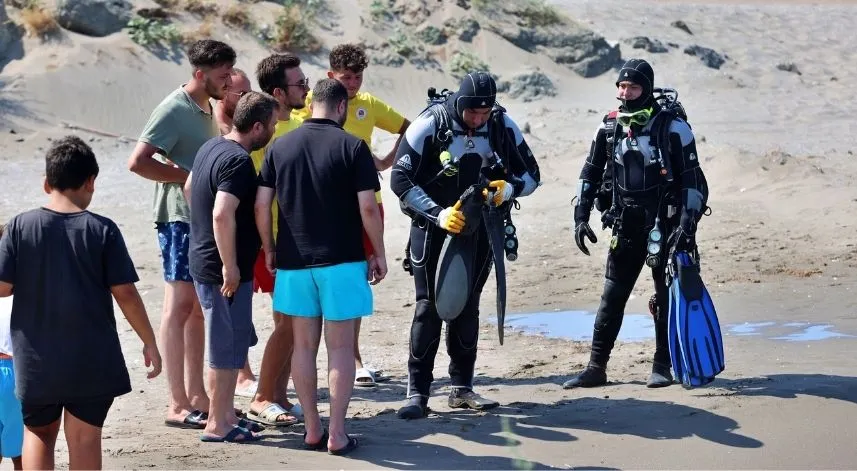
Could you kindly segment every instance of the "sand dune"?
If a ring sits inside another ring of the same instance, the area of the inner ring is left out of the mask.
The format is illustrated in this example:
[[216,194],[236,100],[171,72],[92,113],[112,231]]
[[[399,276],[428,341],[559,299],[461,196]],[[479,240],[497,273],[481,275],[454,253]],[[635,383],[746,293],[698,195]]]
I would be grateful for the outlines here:
[[[588,342],[508,332],[505,346],[497,345],[493,306],[494,281],[486,285],[477,387],[504,403],[496,414],[451,413],[445,406],[446,356],[440,352],[436,365],[437,390],[431,404],[439,413],[422,422],[402,423],[389,412],[405,398],[407,335],[413,308],[412,283],[396,259],[404,248],[408,220],[396,211],[388,211],[386,242],[392,274],[375,291],[378,309],[364,326],[364,357],[394,378],[374,391],[355,391],[350,424],[364,446],[351,460],[295,450],[303,430],[270,434],[260,447],[201,446],[196,434],[160,427],[166,380],[145,381],[138,355],[139,345],[125,322],[119,324],[136,391],[118,400],[105,428],[105,466],[112,468],[166,467],[173,468],[509,468],[519,466],[575,468],[854,468],[857,458],[853,445],[856,416],[854,338],[795,342],[771,339],[800,329],[789,323],[831,324],[834,331],[857,336],[857,256],[854,212],[857,190],[850,177],[857,173],[851,136],[856,133],[850,86],[857,71],[851,44],[857,2],[814,1],[736,2],[552,0],[551,5],[620,46],[623,58],[646,57],[655,67],[657,85],[677,88],[697,135],[700,158],[710,184],[712,215],[702,219],[699,236],[705,279],[715,299],[726,335],[727,371],[710,387],[689,392],[677,386],[654,392],[642,386],[650,368],[653,341],[619,343],[610,364],[611,386],[599,390],[563,391],[559,384],[588,361]],[[152,320],[157,326],[161,304],[160,262],[148,213],[152,186],[126,171],[125,160],[152,107],[189,75],[187,63],[158,58],[120,33],[97,39],[66,31],[55,41],[24,38],[24,57],[7,62],[0,73],[1,218],[41,203],[42,154],[49,137],[74,132],[90,138],[103,165],[93,209],[116,219],[124,231],[142,279],[140,285]],[[579,253],[572,240],[570,198],[600,115],[615,106],[612,71],[587,80],[542,54],[523,51],[484,27],[470,44],[456,42],[439,49],[444,57],[463,46],[481,56],[502,79],[537,67],[553,81],[558,95],[528,102],[501,97],[517,121],[530,123],[528,139],[539,159],[545,184],[515,215],[521,244],[519,260],[508,267],[511,313],[596,309],[600,297],[609,232],[600,230],[591,258]],[[422,107],[427,86],[454,87],[456,81],[442,70],[406,64],[400,67],[372,65],[363,86],[413,117]],[[327,45],[361,38],[378,50],[387,33],[371,32],[355,11],[369,19],[369,0],[332,1],[331,26],[322,32]],[[256,62],[270,52],[251,37],[215,23],[213,34],[235,46],[241,56],[237,65],[252,74]],[[421,2],[436,9],[428,21],[438,24],[469,14],[453,2]],[[628,305],[628,313],[643,313],[652,290],[650,276],[644,272]],[[715,70],[683,50],[695,44],[729,57]],[[678,45],[658,54],[632,48],[628,39],[639,36]],[[270,332],[269,300],[258,296],[256,326],[264,340]],[[304,59],[311,80],[323,75],[327,59],[322,51]],[[278,5],[264,1],[248,7],[260,21],[269,18]],[[771,322],[754,336],[740,336],[733,326]],[[129,138],[125,140],[62,127],[62,122]],[[199,28],[200,20],[184,13],[178,20],[183,29]],[[379,133],[375,147],[385,151],[393,144],[390,135]],[[398,207],[384,174],[384,197],[388,207]],[[256,347],[250,355],[256,369],[263,349]],[[670,25],[681,19],[693,34]],[[791,63],[799,73],[777,69]]]

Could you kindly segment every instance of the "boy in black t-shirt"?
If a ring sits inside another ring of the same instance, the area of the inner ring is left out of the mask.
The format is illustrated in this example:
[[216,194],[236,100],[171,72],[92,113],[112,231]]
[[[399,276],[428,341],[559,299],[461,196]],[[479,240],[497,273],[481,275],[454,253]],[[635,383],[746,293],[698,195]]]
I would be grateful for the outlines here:
[[101,469],[101,429],[114,399],[131,391],[130,379],[119,340],[113,308],[114,298],[131,326],[142,340],[145,365],[153,367],[146,376],[153,379],[161,372],[161,359],[144,305],[134,284],[138,278],[119,228],[108,218],[86,211],[92,199],[98,167],[93,151],[80,138],[69,136],[54,142],[46,156],[45,190],[50,196],[46,206],[19,214],[11,219],[0,242],[0,297],[14,295],[11,319],[11,329],[16,382],[16,394],[21,401],[25,428],[23,463],[24,469],[53,469],[55,444],[62,419],[69,450],[69,467],[73,469]]

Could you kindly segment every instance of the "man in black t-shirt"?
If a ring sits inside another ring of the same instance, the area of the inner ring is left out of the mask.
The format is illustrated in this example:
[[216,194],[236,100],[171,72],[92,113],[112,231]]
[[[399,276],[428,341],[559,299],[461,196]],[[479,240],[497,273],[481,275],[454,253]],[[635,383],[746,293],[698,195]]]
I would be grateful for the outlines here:
[[[292,378],[303,410],[306,430],[305,445],[313,450],[327,447],[330,454],[345,454],[357,447],[357,441],[345,433],[344,422],[354,382],[355,368],[353,356],[356,319],[372,314],[372,293],[368,283],[377,284],[387,273],[381,214],[374,196],[379,184],[372,154],[366,143],[342,129],[346,117],[348,94],[344,86],[334,79],[325,79],[318,82],[313,91],[313,115],[297,129],[277,139],[268,149],[261,169],[256,216],[268,268],[276,271],[273,299],[274,311],[293,317],[294,346]],[[316,357],[322,329],[322,315],[326,342],[328,348],[331,408],[329,433],[322,429],[316,401],[317,390]],[[276,192],[279,208],[278,231],[275,250],[271,229],[270,206]],[[363,248],[362,233],[364,227],[375,252],[367,259]],[[279,324],[268,342],[282,342],[287,332]]]
[[278,104],[272,96],[257,92],[248,92],[239,101],[234,112],[232,131],[223,136],[210,139],[199,150],[184,188],[191,210],[189,268],[205,319],[209,364],[214,377],[211,407],[202,441],[246,441],[259,439],[253,432],[262,428],[236,417],[233,401],[238,370],[245,365],[253,331],[251,315],[253,270],[260,244],[254,216],[254,205],[257,189],[257,177],[249,152],[263,147],[271,138],[276,121]]
[[54,142],[46,154],[45,188],[50,194],[48,205],[19,214],[11,219],[0,242],[0,297],[14,295],[11,317],[11,329],[17,396],[20,400],[26,429],[22,459],[24,469],[53,469],[55,443],[62,421],[68,438],[70,469],[101,469],[101,430],[114,399],[132,390],[117,330],[113,307],[114,298],[131,326],[142,340],[145,366],[154,366],[147,376],[150,380],[161,372],[161,360],[154,334],[143,303],[134,284],[138,277],[119,228],[112,220],[85,210],[91,202],[99,169],[93,150],[78,137],[68,136]]

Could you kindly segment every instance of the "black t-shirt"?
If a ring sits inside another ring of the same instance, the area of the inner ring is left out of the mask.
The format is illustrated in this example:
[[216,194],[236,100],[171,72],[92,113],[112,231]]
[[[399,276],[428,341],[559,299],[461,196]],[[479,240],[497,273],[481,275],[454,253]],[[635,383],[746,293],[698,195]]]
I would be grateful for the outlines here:
[[296,269],[365,260],[362,238],[362,223],[357,192],[369,190],[378,191],[380,187],[373,157],[367,144],[359,138],[348,133],[331,120],[307,119],[299,128],[275,140],[266,153],[260,174],[260,185],[276,189],[279,210],[276,246],[276,266],[280,269]]
[[214,238],[213,215],[216,193],[220,191],[228,193],[240,199],[235,213],[236,229],[236,257],[241,282],[253,281],[253,268],[260,246],[260,239],[255,225],[254,206],[257,188],[257,176],[251,158],[245,149],[237,142],[221,137],[215,137],[206,142],[197,153],[192,170],[189,269],[193,280],[208,284],[223,284],[222,261]]
[[138,277],[119,229],[112,220],[90,212],[60,213],[41,208],[17,215],[9,223],[0,244],[0,280],[14,285],[14,293],[11,326],[17,393],[22,402],[32,404],[46,404],[121,396],[132,390],[116,327],[111,286],[138,282]]

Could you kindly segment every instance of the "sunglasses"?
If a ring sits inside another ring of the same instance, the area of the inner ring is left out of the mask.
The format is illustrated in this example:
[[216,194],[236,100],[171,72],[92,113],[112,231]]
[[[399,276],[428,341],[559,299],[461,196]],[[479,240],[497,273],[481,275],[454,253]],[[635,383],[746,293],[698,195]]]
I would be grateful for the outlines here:
[[242,91],[238,92],[228,91],[227,93],[234,95],[237,95],[239,98],[244,96],[249,91]]
[[309,80],[310,79],[306,78],[294,84],[286,84],[287,87],[295,87],[308,88],[309,86]]
[[653,110],[649,108],[630,113],[626,112],[619,112],[617,115],[617,122],[622,126],[627,127],[633,124],[644,126],[649,120]]

